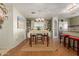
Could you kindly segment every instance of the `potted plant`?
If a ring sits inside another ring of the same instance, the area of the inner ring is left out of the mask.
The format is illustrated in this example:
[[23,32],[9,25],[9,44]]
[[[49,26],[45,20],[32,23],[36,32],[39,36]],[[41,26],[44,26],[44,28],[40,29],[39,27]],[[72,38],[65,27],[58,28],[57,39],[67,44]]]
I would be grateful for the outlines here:
[[37,27],[37,30],[40,30],[40,27]]

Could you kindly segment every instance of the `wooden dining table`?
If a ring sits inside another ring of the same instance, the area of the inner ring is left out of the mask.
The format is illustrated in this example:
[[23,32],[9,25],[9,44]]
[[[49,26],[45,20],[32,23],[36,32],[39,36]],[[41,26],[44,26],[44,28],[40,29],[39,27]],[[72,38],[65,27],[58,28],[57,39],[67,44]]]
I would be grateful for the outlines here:
[[48,33],[49,38],[50,36],[50,32],[47,30],[33,30],[29,31],[29,33],[27,35],[28,38],[30,38],[30,34],[35,34],[33,35],[40,34],[44,34]]
[[42,35],[41,41],[44,43],[44,39],[46,38],[43,37],[48,37],[46,39],[47,43],[47,47],[49,44],[49,40],[50,32],[47,30],[31,30],[28,34],[28,35],[30,46],[32,46],[32,36],[35,36],[36,37],[35,42],[35,44],[37,40],[38,42],[38,37],[39,39],[38,34],[40,34]]

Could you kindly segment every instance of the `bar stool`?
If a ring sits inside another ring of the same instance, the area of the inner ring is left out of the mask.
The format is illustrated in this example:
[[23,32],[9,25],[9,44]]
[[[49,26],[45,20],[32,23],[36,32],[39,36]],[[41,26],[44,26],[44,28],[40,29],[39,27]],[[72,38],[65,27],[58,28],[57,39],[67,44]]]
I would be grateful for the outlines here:
[[70,48],[71,47],[70,43],[71,44],[70,40],[73,40],[73,48],[72,46],[73,50],[74,50],[75,46],[75,41],[79,40],[79,38],[78,38],[74,36],[69,36],[68,44],[68,48]]
[[[69,36],[69,40],[71,39],[73,39],[73,51],[74,49],[77,48],[77,54],[79,57],[79,38],[74,36]],[[67,43],[69,43],[68,46],[69,49],[71,42],[70,41]],[[76,47],[75,46],[75,41],[77,41],[77,47]]]
[[68,46],[67,47],[68,49],[71,48],[71,40],[73,40],[73,46],[74,48],[74,43],[75,43],[74,39],[76,38],[70,35],[68,38],[69,38],[68,41]]
[[62,35],[64,39],[63,45],[65,46],[63,47],[66,47],[67,43],[66,45],[66,41],[69,36],[68,34],[64,34]]
[[61,40],[63,36],[62,34],[59,34],[60,44],[61,42]]
[[[73,49],[76,48],[77,48],[77,54],[79,57],[79,38],[77,37],[76,36],[74,40],[73,43],[74,41],[73,45]],[[77,47],[75,47],[75,41],[77,41]]]

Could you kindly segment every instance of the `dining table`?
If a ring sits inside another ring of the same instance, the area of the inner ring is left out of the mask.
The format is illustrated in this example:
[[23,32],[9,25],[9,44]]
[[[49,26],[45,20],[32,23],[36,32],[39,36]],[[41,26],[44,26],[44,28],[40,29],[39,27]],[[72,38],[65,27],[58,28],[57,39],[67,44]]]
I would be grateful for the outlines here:
[[47,34],[48,33],[49,38],[50,36],[50,32],[47,30],[30,30],[27,35],[28,38],[30,38],[30,34],[36,35],[39,34]]
[[[49,46],[49,41],[50,37],[49,39],[50,35],[50,32],[47,30],[33,30],[29,31],[29,32],[27,36],[29,39],[29,43],[32,48],[32,39],[34,39],[35,45],[39,39],[40,39],[43,44],[44,44],[45,39],[46,37],[47,47]],[[35,40],[34,38],[35,36]]]

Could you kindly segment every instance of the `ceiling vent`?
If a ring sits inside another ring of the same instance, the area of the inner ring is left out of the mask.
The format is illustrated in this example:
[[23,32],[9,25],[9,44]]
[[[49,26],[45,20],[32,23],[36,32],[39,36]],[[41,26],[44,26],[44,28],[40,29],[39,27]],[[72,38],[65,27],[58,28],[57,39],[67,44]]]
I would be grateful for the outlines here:
[[36,14],[36,12],[32,12],[32,14]]

